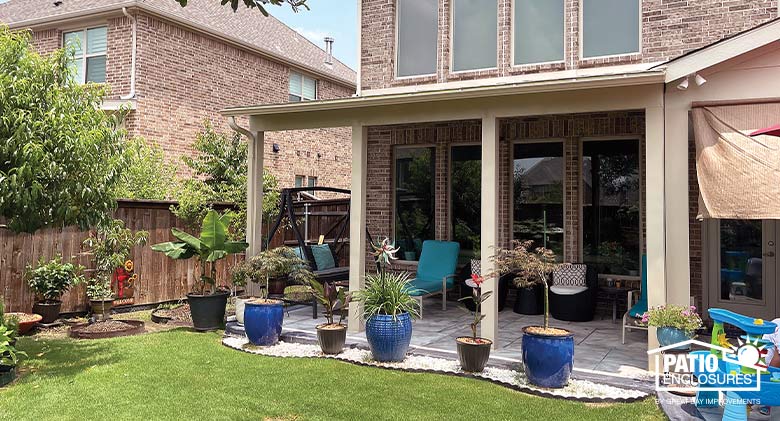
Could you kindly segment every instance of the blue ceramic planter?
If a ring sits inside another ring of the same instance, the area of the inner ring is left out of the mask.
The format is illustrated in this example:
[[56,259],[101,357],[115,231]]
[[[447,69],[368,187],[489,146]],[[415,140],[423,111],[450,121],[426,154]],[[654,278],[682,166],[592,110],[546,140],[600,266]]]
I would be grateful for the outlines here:
[[379,315],[373,316],[366,321],[366,337],[375,360],[380,362],[403,361],[409,346],[412,334],[412,327],[411,318],[408,313],[403,313],[394,318],[390,315]]
[[273,345],[277,343],[282,330],[283,314],[283,306],[281,301],[257,302],[253,301],[245,302],[244,317],[244,325],[246,334],[252,344],[260,346],[264,346]]
[[[658,327],[656,334],[659,343],[662,347],[685,341],[692,338],[683,330],[672,327]],[[690,344],[685,346],[675,347],[674,350],[686,350],[690,349]]]
[[567,385],[573,368],[574,346],[573,333],[563,336],[549,336],[530,333],[524,328],[522,342],[522,356],[526,375],[530,383],[537,386],[548,388],[561,388]]

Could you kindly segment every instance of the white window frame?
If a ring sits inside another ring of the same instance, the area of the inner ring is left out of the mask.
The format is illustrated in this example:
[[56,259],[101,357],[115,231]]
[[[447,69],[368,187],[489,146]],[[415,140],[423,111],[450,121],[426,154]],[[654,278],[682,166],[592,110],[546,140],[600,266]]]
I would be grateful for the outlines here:
[[[296,96],[302,98],[298,101],[289,101],[292,102],[298,102],[311,101],[316,100],[319,93],[319,80],[315,78],[310,77],[300,72],[295,71],[291,70],[289,75],[288,88],[288,101],[290,96]],[[314,81],[315,92],[313,98],[309,98],[304,95],[303,91],[304,85],[307,79]],[[295,77],[301,77],[301,93],[292,93],[292,84],[289,82]]]
[[501,38],[500,15],[501,11],[501,6],[500,1],[496,0],[497,4],[496,23],[496,41],[495,45],[496,51],[496,66],[491,67],[463,70],[454,70],[454,33],[455,29],[454,20],[454,1],[450,1],[449,16],[449,59],[449,74],[455,75],[460,74],[465,74],[484,71],[497,70],[501,59],[499,52],[499,41]]
[[[399,33],[400,29],[399,26],[398,3],[397,0],[394,4],[394,54],[393,52],[394,58],[394,73],[393,75],[395,80],[403,80],[425,78],[436,77],[438,73],[439,63],[439,49],[440,43],[437,38],[437,50],[435,53],[437,57],[437,63],[436,68],[433,73],[421,74],[416,75],[398,76],[398,65],[400,61],[399,53],[400,51],[398,47],[399,43]],[[437,28],[437,34],[440,32],[438,18],[441,12],[440,2],[438,2],[437,9],[437,20],[436,24]]]
[[[63,31],[61,36],[62,38],[62,43],[63,47],[67,47],[66,42],[66,35],[72,33],[77,33],[81,32],[83,34],[84,44],[80,46],[82,54],[79,58],[74,57],[74,60],[78,60],[82,61],[83,73],[80,80],[76,81],[80,84],[86,84],[87,70],[87,62],[88,58],[104,56],[106,57],[106,64],[107,62],[108,40],[108,26],[104,24],[102,25],[98,25],[86,27]],[[106,28],[107,37],[106,44],[106,52],[88,54],[88,44],[87,31],[91,29],[96,29],[99,28]],[[106,73],[105,77],[107,81],[108,70],[106,67]],[[106,82],[91,82],[94,83],[108,83]]]
[[510,19],[511,23],[510,28],[511,33],[510,52],[511,68],[524,68],[543,65],[556,64],[565,64],[568,51],[566,39],[567,20],[566,7],[566,0],[562,0],[564,3],[563,30],[564,37],[563,42],[563,58],[560,60],[515,64],[515,29],[516,25],[515,14],[517,10],[516,5],[516,0],[512,0],[510,13],[511,13]]
[[626,57],[641,56],[643,48],[642,25],[642,0],[636,0],[639,4],[639,12],[637,17],[638,23],[638,51],[615,54],[585,57],[584,52],[584,2],[589,0],[582,0],[579,9],[579,24],[578,29],[579,49],[578,53],[580,60],[591,60],[604,59],[618,57]]

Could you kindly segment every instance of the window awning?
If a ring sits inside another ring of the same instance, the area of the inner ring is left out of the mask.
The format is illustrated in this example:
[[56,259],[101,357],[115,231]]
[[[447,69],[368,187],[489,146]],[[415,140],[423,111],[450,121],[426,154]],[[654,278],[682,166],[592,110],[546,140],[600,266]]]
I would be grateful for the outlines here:
[[750,137],[751,131],[780,123],[780,103],[758,103],[754,104],[716,106],[694,108],[692,114],[696,148],[696,167],[700,191],[699,202],[699,218],[746,219],[780,219],[780,138],[765,135]]

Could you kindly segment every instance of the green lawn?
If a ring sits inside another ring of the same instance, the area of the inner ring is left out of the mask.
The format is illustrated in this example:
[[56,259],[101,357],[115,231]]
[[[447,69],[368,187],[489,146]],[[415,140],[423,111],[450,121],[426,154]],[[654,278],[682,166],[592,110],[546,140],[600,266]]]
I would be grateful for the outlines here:
[[171,419],[265,419],[443,419],[528,419],[535,417],[545,420],[658,420],[665,419],[652,400],[633,404],[593,405],[534,397],[481,381],[431,374],[413,374],[356,366],[338,361],[307,359],[282,359],[246,354],[222,347],[218,333],[198,334],[182,329],[133,337],[94,341],[77,341],[65,339],[22,338],[19,346],[31,356],[24,364],[26,374],[14,384],[0,390],[0,420]]

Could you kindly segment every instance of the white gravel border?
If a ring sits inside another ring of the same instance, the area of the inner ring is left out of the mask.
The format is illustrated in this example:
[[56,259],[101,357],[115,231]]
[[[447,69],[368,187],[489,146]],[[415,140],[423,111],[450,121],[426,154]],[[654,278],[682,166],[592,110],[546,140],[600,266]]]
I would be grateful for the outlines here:
[[408,355],[403,362],[393,363],[383,363],[372,360],[371,351],[355,348],[347,348],[339,355],[327,355],[321,352],[319,345],[283,342],[267,347],[256,347],[251,345],[246,337],[225,336],[222,341],[225,346],[248,353],[275,357],[298,358],[330,358],[368,365],[387,368],[455,374],[467,374],[544,395],[582,400],[617,400],[630,401],[647,397],[648,393],[633,389],[625,389],[584,380],[571,379],[566,387],[559,389],[545,389],[530,384],[523,372],[495,367],[486,367],[482,373],[466,373],[461,370],[458,361],[419,355]]

